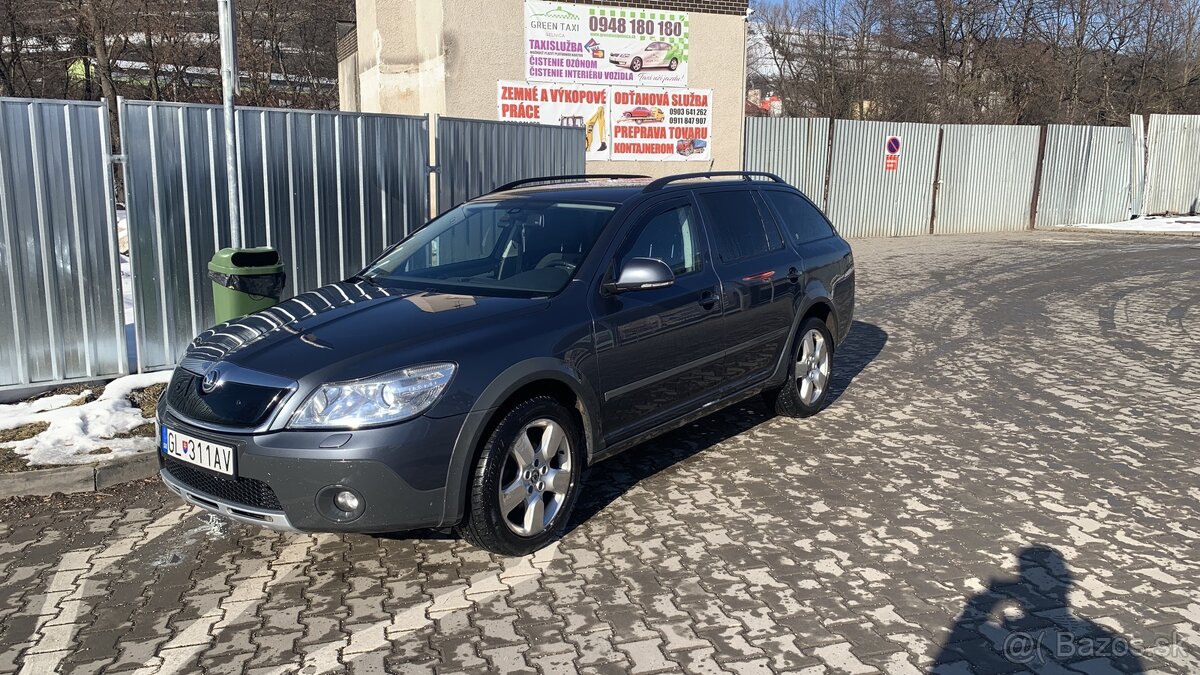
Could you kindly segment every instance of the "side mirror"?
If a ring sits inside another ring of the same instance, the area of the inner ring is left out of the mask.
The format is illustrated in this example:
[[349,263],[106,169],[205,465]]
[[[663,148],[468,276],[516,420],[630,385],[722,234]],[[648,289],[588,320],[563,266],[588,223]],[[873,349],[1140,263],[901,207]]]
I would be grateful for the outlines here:
[[658,259],[638,257],[630,260],[620,272],[616,281],[604,284],[604,290],[611,293],[622,293],[628,291],[644,290],[669,287],[674,283],[675,277],[669,265]]

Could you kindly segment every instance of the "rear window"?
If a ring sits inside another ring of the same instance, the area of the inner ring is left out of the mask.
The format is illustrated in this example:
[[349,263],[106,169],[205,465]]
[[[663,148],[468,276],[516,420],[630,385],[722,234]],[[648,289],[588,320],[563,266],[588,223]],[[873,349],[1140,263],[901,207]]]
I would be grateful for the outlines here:
[[801,245],[833,236],[834,232],[826,219],[815,207],[802,197],[793,193],[767,189],[766,195],[782,219],[785,230],[792,239],[794,244]]
[[729,190],[716,192],[707,192],[697,195],[705,209],[711,231],[714,237],[718,257],[724,262],[730,262],[759,255],[782,247],[775,225],[767,222],[754,194],[748,190]]

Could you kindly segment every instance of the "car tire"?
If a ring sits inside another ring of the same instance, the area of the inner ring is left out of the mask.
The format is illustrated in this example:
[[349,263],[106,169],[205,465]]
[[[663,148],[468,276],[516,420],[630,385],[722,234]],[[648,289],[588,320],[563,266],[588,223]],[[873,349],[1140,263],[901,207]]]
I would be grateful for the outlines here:
[[672,58],[669,63],[668,67],[670,71],[676,71],[678,67],[679,63],[678,58]]
[[631,60],[630,66],[630,70],[633,72],[641,72],[643,64],[641,57],[636,57]]
[[764,397],[768,406],[778,415],[790,417],[806,417],[816,414],[827,404],[830,396],[834,340],[826,324],[820,318],[810,317],[802,323],[791,346],[787,379],[782,386],[764,392]]
[[584,445],[578,415],[551,397],[539,396],[520,403],[507,412],[485,441],[473,475],[465,519],[458,529],[461,536],[476,546],[501,555],[520,556],[537,551],[561,536],[567,525],[582,485],[581,476],[585,461]]

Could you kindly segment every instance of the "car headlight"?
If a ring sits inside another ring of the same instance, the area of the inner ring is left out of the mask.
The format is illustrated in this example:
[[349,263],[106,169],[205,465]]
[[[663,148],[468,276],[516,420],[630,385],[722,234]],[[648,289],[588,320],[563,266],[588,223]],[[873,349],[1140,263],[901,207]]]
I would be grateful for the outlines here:
[[456,365],[451,363],[440,363],[406,368],[375,377],[348,382],[323,384],[311,394],[293,416],[289,424],[290,428],[356,428],[396,422],[416,417],[432,406],[443,392],[456,371]]

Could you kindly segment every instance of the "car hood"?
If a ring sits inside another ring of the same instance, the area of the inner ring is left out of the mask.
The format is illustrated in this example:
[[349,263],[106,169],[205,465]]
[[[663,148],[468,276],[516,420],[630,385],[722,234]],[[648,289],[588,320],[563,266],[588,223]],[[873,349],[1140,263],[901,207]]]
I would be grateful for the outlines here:
[[[198,335],[189,348],[180,366],[201,373],[213,362],[224,361],[252,370],[300,381],[311,375],[325,381],[355,379],[410,365],[430,355],[450,335],[459,335],[473,328],[483,329],[501,315],[512,316],[546,308],[547,299],[524,299],[383,288],[359,281],[335,283],[294,297],[271,308],[214,327]],[[441,355],[449,361],[453,356]]]

